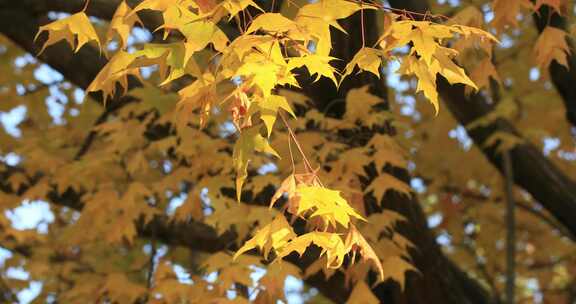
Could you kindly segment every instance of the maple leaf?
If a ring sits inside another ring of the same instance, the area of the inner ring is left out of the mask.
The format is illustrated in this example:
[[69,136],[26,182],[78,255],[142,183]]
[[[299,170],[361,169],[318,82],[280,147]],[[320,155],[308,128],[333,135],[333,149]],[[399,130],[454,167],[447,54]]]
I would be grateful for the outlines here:
[[410,196],[411,194],[411,190],[410,186],[393,176],[389,174],[380,174],[377,178],[373,180],[371,184],[367,187],[366,192],[374,191],[374,195],[377,199],[381,199],[385,193],[389,190],[394,190],[403,194]]
[[118,7],[112,18],[108,32],[106,36],[106,44],[113,40],[114,36],[118,34],[119,40],[119,48],[122,49],[126,47],[127,45],[128,38],[132,29],[137,22],[142,26],[142,22],[139,18],[137,14],[131,14],[131,9],[123,0]]
[[550,26],[547,26],[541,33],[536,42],[534,49],[537,64],[543,69],[547,69],[553,60],[567,68],[569,68],[567,57],[571,52],[566,40],[566,32],[558,28]]
[[281,158],[274,149],[270,146],[268,142],[260,133],[260,127],[252,127],[241,132],[239,138],[234,146],[233,153],[233,162],[237,173],[236,184],[237,200],[240,201],[242,186],[247,176],[247,169],[248,163],[254,151],[267,153],[279,158]]
[[352,291],[346,304],[377,304],[381,302],[374,294],[366,283],[362,280],[356,283]]
[[415,74],[418,80],[417,92],[423,92],[424,96],[428,98],[433,105],[437,114],[439,110],[438,93],[436,89],[436,73],[434,73],[428,69],[428,65],[422,60],[419,60],[411,56],[406,58],[398,71],[399,73],[408,75]]
[[259,285],[265,288],[265,290],[259,293],[255,302],[260,303],[277,303],[278,300],[285,300],[284,293],[285,282],[289,275],[290,276],[298,278],[301,270],[295,265],[287,263],[270,263],[266,269],[266,273],[258,282]]
[[265,99],[270,95],[272,90],[278,82],[278,74],[282,68],[279,65],[269,60],[262,58],[253,59],[252,57],[248,56],[245,63],[239,68],[236,74],[238,76],[248,76],[250,83],[255,84],[261,91]]
[[348,17],[349,16],[361,9],[377,9],[373,6],[366,3],[362,4],[343,0],[323,0],[305,5],[301,7],[296,18],[296,22],[303,25],[310,32],[316,35],[319,40],[318,43],[318,54],[323,55],[328,55],[331,43],[330,38],[329,26],[334,27],[345,33],[343,28],[338,24],[337,20]]
[[164,23],[155,30],[165,29],[164,39],[166,39],[172,30],[178,30],[185,38],[184,46],[186,51],[185,58],[190,58],[192,54],[205,48],[209,43],[213,43],[215,50],[223,50],[228,42],[228,38],[213,21],[209,20],[190,11],[184,7],[176,5],[167,8],[162,14]]
[[278,114],[278,110],[282,109],[289,113],[294,117],[296,116],[292,109],[287,100],[284,96],[276,95],[270,95],[269,97],[261,101],[254,102],[250,105],[249,114],[252,114],[258,112],[260,113],[260,117],[266,126],[268,139],[271,134]]
[[364,47],[357,52],[350,62],[346,65],[344,73],[341,78],[340,82],[342,82],[347,76],[351,74],[357,65],[359,69],[359,72],[364,71],[370,72],[380,78],[380,73],[379,69],[382,62],[382,57],[386,54],[382,51],[377,49]]
[[485,58],[474,68],[470,74],[470,77],[479,89],[485,88],[489,88],[490,78],[494,80],[498,83],[502,82],[497,70],[490,58]]
[[365,119],[366,115],[370,113],[373,106],[382,103],[383,99],[370,93],[370,87],[367,85],[360,88],[356,88],[349,90],[346,96],[346,108],[345,119],[355,122],[359,120]]
[[67,41],[76,53],[82,46],[91,41],[95,41],[100,49],[101,49],[100,41],[88,17],[83,11],[40,27],[36,36],[35,41],[43,31],[48,31],[48,38],[39,53],[42,53],[46,47],[51,45],[63,39]]
[[324,222],[326,226],[329,224],[336,228],[336,222],[347,228],[350,222],[350,217],[365,220],[362,216],[355,211],[341,196],[339,191],[332,190],[317,186],[298,186],[295,191],[299,197],[297,215],[301,215],[307,212],[312,212],[310,216],[311,218],[318,217]]
[[106,98],[113,97],[116,93],[118,83],[122,89],[127,90],[128,88],[128,78],[130,75],[139,78],[140,73],[139,69],[129,67],[135,59],[134,55],[121,51],[120,51],[115,54],[98,74],[87,88],[87,92],[93,92],[102,91],[105,100]]
[[179,9],[186,10],[186,5],[190,5],[195,2],[188,0],[144,0],[137,5],[128,16],[132,15],[140,11],[145,10],[165,11],[173,7],[178,7]]
[[150,43],[145,45],[143,49],[130,54],[135,58],[129,65],[130,68],[137,68],[145,66],[158,65],[159,74],[162,81],[160,85],[164,85],[186,74],[185,69],[189,62],[190,57],[186,57],[186,49],[184,43],[180,42],[174,42],[176,43],[160,44],[156,44]]
[[[385,210],[379,213],[371,214],[368,218],[367,223],[378,223],[381,228],[392,232],[395,225],[399,222],[403,221],[407,221],[406,217],[394,211],[389,210]],[[381,231],[378,231],[376,233],[380,235]],[[379,237],[377,236],[373,239],[378,239]]]
[[255,3],[251,0],[226,0],[228,1],[224,1],[220,4],[230,15],[230,20],[240,12],[244,10],[250,6],[255,8],[263,12],[263,10]]
[[280,248],[277,252],[278,259],[280,259],[295,251],[301,256],[303,255],[306,250],[310,245],[314,244],[322,249],[320,256],[326,255],[326,268],[338,268],[342,265],[344,258],[348,252],[346,247],[340,236],[336,233],[313,231],[292,239],[292,240]]
[[337,58],[312,54],[306,56],[290,58],[288,64],[288,69],[290,70],[304,66],[306,67],[309,72],[311,76],[317,75],[315,81],[319,80],[321,76],[327,77],[333,81],[336,86],[338,85],[335,75],[336,69],[329,64],[329,62]]
[[465,84],[477,90],[478,89],[472,80],[468,77],[463,69],[455,64],[452,59],[455,54],[453,50],[441,47],[437,47],[433,56],[428,63],[421,58],[417,59],[412,56],[408,57],[403,63],[398,72],[409,75],[414,74],[418,80],[417,92],[423,92],[426,98],[428,98],[433,105],[437,115],[439,110],[438,93],[436,89],[436,84],[437,74],[442,75],[450,84],[461,83]]
[[[363,261],[367,261],[372,263],[373,267],[377,270],[379,277],[379,281],[383,281],[384,277],[384,270],[382,266],[381,262],[378,256],[374,251],[370,245],[362,235],[358,231],[352,224],[346,237],[345,244],[347,248],[347,251],[359,252]],[[355,258],[352,258],[353,263]]]
[[256,257],[247,256],[243,256],[236,258],[231,257],[229,254],[222,252],[217,252],[217,253],[209,257],[203,262],[201,266],[206,274],[218,272],[218,280],[216,283],[220,292],[224,292],[228,289],[235,283],[239,283],[248,286],[253,284],[251,277],[250,278],[252,272],[250,268],[251,265],[255,265],[259,266],[261,265],[259,261]]
[[177,221],[186,222],[191,218],[198,221],[202,220],[204,216],[202,199],[200,193],[197,191],[191,191],[187,196],[185,201],[181,206],[177,208],[174,214],[174,220]]
[[285,17],[278,13],[264,13],[255,18],[252,22],[250,26],[246,31],[247,35],[258,30],[263,30],[267,32],[279,33],[291,31],[297,29],[297,24],[293,21]]
[[383,269],[385,269],[383,281],[385,281],[390,278],[399,283],[402,290],[404,290],[405,282],[405,272],[410,271],[419,272],[414,266],[406,261],[402,257],[396,256],[385,258],[382,264]]
[[277,251],[288,244],[289,241],[296,237],[296,234],[295,234],[283,215],[278,215],[272,222],[261,228],[257,231],[253,238],[247,241],[234,255],[233,259],[235,260],[246,251],[256,248],[262,251],[265,259],[267,259],[270,252],[273,249]]
[[512,26],[516,27],[518,23],[517,17],[522,9],[533,9],[533,4],[528,0],[494,0],[492,6],[493,6],[494,16],[492,23],[497,30],[500,31],[504,30],[508,26]]
[[[200,125],[204,127],[213,107],[217,100],[215,81],[214,76],[207,72],[191,84],[181,89],[178,93],[181,98],[178,102],[177,107],[177,112],[186,112],[191,113],[194,109],[199,108],[200,110]],[[188,123],[187,119],[180,119],[177,121],[179,125],[183,124],[184,126]]]
[[296,194],[296,180],[295,175],[291,174],[283,181],[271,199],[270,203],[270,207],[271,209],[278,199],[279,199],[286,193],[290,196],[292,196]]

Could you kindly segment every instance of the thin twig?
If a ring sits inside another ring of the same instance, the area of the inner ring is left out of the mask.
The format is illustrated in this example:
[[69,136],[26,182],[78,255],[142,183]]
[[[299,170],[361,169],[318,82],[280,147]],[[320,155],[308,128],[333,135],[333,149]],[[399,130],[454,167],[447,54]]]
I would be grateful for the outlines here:
[[362,47],[365,47],[365,30],[364,19],[364,15],[363,0],[359,0],[360,5],[361,21],[361,31]]
[[295,143],[302,157],[307,171],[309,172],[313,172],[314,170],[311,165],[306,156],[293,131],[291,127],[289,125],[286,119],[283,114],[279,111],[279,116],[280,116],[290,135],[292,139]]
[[509,304],[515,304],[515,273],[516,263],[515,256],[516,258],[515,212],[515,207],[513,195],[513,175],[512,162],[510,156],[510,151],[505,151],[503,155],[503,161],[505,184],[506,206],[506,265],[506,302]]
[[288,141],[288,145],[290,157],[291,161],[292,169],[293,174],[295,171],[295,163],[293,154],[291,144],[292,139],[289,136]]
[[82,12],[85,12],[87,9],[90,3],[90,0],[86,0],[84,6],[82,10]]

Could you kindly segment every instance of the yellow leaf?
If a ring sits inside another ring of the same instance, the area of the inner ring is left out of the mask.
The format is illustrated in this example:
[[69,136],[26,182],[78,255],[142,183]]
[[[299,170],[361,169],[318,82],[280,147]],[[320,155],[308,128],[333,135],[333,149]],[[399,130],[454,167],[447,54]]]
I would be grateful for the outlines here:
[[277,251],[284,246],[297,235],[295,234],[283,215],[278,215],[272,222],[258,230],[253,238],[246,242],[235,254],[233,258],[235,260],[243,253],[252,249],[257,248],[262,251],[265,259],[267,259],[270,252],[273,249]]
[[[189,113],[198,108],[200,109],[200,125],[204,126],[209,116],[214,105],[217,101],[214,82],[214,75],[207,73],[189,85],[185,87],[178,92],[181,98],[177,105],[177,112],[187,112]],[[184,115],[179,115],[179,119],[177,119],[178,125],[187,125],[188,120],[180,118]],[[181,113],[184,114],[188,113]]]
[[362,71],[367,71],[372,73],[380,79],[380,73],[379,69],[382,61],[381,57],[385,55],[381,50],[370,48],[364,47],[359,50],[350,62],[346,65],[344,74],[342,76],[341,81],[347,76],[351,74],[356,66]]
[[252,84],[256,85],[262,92],[263,96],[266,97],[270,96],[272,90],[278,83],[278,74],[280,71],[281,67],[277,64],[269,60],[262,58],[259,60],[254,60],[251,58],[246,58],[246,62],[239,68],[236,74],[239,76],[245,76],[250,77],[249,80]]
[[452,58],[455,54],[455,51],[443,47],[439,47],[434,55],[434,60],[430,67],[433,73],[437,73],[443,76],[451,84],[461,83],[470,86],[476,90],[478,89],[476,85],[466,74],[464,70],[453,62]]
[[129,15],[129,16],[138,12],[142,10],[146,10],[165,11],[172,7],[187,8],[185,7],[191,5],[195,2],[188,0],[144,0],[137,5]]
[[491,22],[496,29],[500,32],[504,30],[508,26],[517,27],[518,23],[518,19],[517,18],[520,13],[522,9],[533,9],[533,4],[528,0],[494,0],[492,5],[494,13],[494,18]]
[[143,49],[135,52],[131,55],[135,57],[129,67],[134,68],[146,66],[157,65],[162,83],[159,85],[164,85],[186,74],[185,69],[190,58],[186,58],[186,52],[184,43],[180,42],[164,44],[156,44],[150,43],[145,45]]
[[318,217],[327,225],[329,224],[336,228],[336,223],[340,223],[343,227],[348,227],[351,217],[363,220],[366,220],[352,208],[345,199],[341,197],[340,192],[328,189],[318,186],[298,186],[296,192],[299,197],[297,215],[301,215],[307,212],[313,212],[310,216],[311,218]]
[[417,92],[423,92],[424,96],[432,103],[437,114],[439,110],[438,93],[436,89],[436,73],[434,73],[429,69],[427,64],[423,60],[419,60],[412,56],[405,59],[399,71],[402,74],[408,74],[406,75],[415,74],[418,80]]
[[226,0],[221,3],[222,7],[230,14],[230,20],[240,12],[244,10],[248,7],[251,6],[263,12],[263,10],[255,3],[251,0]]
[[488,88],[490,83],[490,78],[491,78],[501,84],[501,80],[497,70],[490,58],[485,58],[475,67],[470,74],[470,77],[475,84],[476,84],[479,89],[484,88]]
[[309,55],[300,57],[290,58],[288,65],[288,69],[290,70],[304,66],[307,68],[311,76],[317,75],[315,81],[319,80],[321,76],[327,77],[333,81],[336,87],[338,83],[335,77],[334,73],[336,72],[335,68],[330,65],[329,62],[336,59],[336,58],[328,56],[324,56],[313,54]]
[[[363,261],[371,262],[373,267],[375,268],[379,276],[379,281],[383,281],[384,277],[384,270],[378,256],[374,251],[370,245],[363,236],[359,233],[357,229],[352,225],[349,231],[345,241],[345,245],[348,251],[352,250],[355,252],[359,252]],[[354,257],[351,261],[354,262]]]
[[283,109],[289,113],[294,117],[296,117],[290,106],[287,100],[284,96],[276,95],[271,95],[264,100],[253,103],[251,105],[249,112],[251,114],[258,112],[260,113],[260,117],[263,121],[267,129],[267,134],[269,138],[276,120],[279,109]]
[[[101,50],[101,46],[99,38],[88,17],[84,12],[80,12],[65,18],[61,19],[40,27],[35,39],[44,31],[48,31],[48,38],[41,49],[40,53],[42,53],[46,47],[55,43],[63,39],[67,41],[76,53],[82,46],[91,41],[95,41]],[[75,41],[75,36],[77,41],[77,45],[74,49]]]
[[137,14],[130,14],[131,9],[123,0],[118,7],[110,23],[110,26],[106,37],[106,43],[110,42],[114,38],[115,34],[119,36],[119,48],[122,49],[127,46],[127,41],[131,31],[135,23],[143,24],[142,23]]
[[353,289],[346,304],[376,304],[380,303],[379,299],[375,296],[367,284],[363,280],[359,280],[356,284]]
[[338,268],[341,266],[348,251],[341,238],[338,234],[334,233],[314,231],[297,237],[293,239],[280,249],[277,253],[278,259],[282,258],[295,251],[301,256],[303,255],[306,250],[311,244],[315,244],[322,249],[320,256],[326,255],[327,263],[326,268]]
[[405,272],[410,271],[418,272],[418,270],[411,264],[405,261],[402,257],[398,256],[393,256],[385,259],[382,265],[385,270],[384,273],[384,277],[383,281],[388,279],[392,279],[400,284],[402,290],[404,290],[405,280]]
[[254,151],[267,153],[279,158],[280,158],[276,151],[272,148],[264,137],[260,135],[259,127],[253,127],[242,131],[239,138],[234,145],[233,156],[234,167],[235,167],[237,173],[236,182],[237,200],[240,201],[242,186],[247,176],[247,169],[248,163]]
[[381,199],[384,194],[389,190],[394,190],[403,194],[410,196],[411,194],[411,190],[410,186],[393,176],[389,174],[383,173],[373,180],[369,187],[366,190],[367,192],[372,191],[374,192],[374,196],[378,199]]
[[295,22],[285,17],[278,13],[264,13],[255,18],[246,32],[248,34],[252,33],[258,30],[263,30],[267,32],[278,33],[291,31],[296,29],[297,27]]
[[188,194],[186,199],[182,205],[177,208],[174,214],[174,220],[182,222],[187,222],[191,219],[198,221],[202,220],[204,216],[202,200],[199,191],[192,191],[188,193]]
[[566,32],[558,28],[550,26],[547,26],[540,35],[534,47],[534,51],[537,64],[543,69],[547,69],[553,60],[567,68],[569,67],[567,60],[567,57],[571,52],[566,40]]
[[354,122],[365,119],[370,113],[374,105],[378,104],[383,102],[383,100],[377,96],[374,95],[369,92],[370,87],[367,85],[360,88],[355,88],[350,90],[346,96],[346,112],[344,116],[348,121]]
[[128,87],[128,76],[131,75],[139,77],[139,70],[136,68],[129,68],[135,58],[134,55],[123,51],[120,51],[115,54],[98,74],[88,87],[86,92],[94,92],[101,91],[105,99],[112,97],[116,94],[117,84],[119,84],[122,89],[126,90]]
[[344,29],[335,20],[346,18],[361,9],[376,9],[375,7],[369,4],[365,3],[361,5],[355,2],[342,0],[321,0],[314,3],[308,4],[300,8],[297,16],[309,18],[318,18],[323,22],[328,24],[344,32]]

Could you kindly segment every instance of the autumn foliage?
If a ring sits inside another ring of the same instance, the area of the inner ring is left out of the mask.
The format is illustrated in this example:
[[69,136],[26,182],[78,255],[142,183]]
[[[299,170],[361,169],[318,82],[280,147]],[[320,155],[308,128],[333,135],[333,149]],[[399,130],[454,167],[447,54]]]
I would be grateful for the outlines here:
[[[274,303],[287,300],[287,281],[305,282],[298,297],[309,302],[360,303],[487,303],[503,297],[509,264],[504,263],[504,230],[515,231],[516,285],[512,287],[517,299],[528,301],[538,294],[551,304],[569,300],[576,269],[572,219],[520,176],[521,149],[533,149],[532,144],[558,140],[564,156],[534,150],[539,161],[525,164],[543,167],[562,178],[541,177],[552,185],[568,188],[575,174],[569,127],[558,123],[570,106],[565,93],[555,91],[554,68],[572,74],[572,44],[568,28],[552,26],[552,18],[570,18],[568,0],[515,0],[469,1],[454,5],[432,2],[432,12],[378,1],[334,0],[305,1],[197,0],[87,1],[69,10],[56,6],[68,14],[53,16],[21,37],[13,27],[0,36],[1,55],[0,112],[23,106],[27,111],[16,135],[0,131],[0,247],[10,253],[0,273],[0,300],[10,301],[31,280],[43,284],[35,303]],[[15,227],[14,211],[33,202],[48,202],[52,218],[45,231]],[[38,68],[43,60],[65,76],[55,83],[38,84]],[[504,203],[516,201],[516,223],[504,220]],[[25,280],[9,276],[7,270],[19,267],[29,275]],[[65,99],[58,119],[54,113],[53,98]],[[81,68],[70,64],[75,58],[96,60]],[[504,173],[498,175],[482,154]],[[517,182],[511,197],[504,189]],[[57,52],[67,52],[67,59],[58,58]],[[546,81],[527,80],[535,74]],[[575,210],[568,200],[563,210]],[[73,77],[84,71],[90,78]],[[108,14],[97,11],[106,5]],[[25,56],[18,44],[31,53]],[[541,99],[553,101],[544,107]]]

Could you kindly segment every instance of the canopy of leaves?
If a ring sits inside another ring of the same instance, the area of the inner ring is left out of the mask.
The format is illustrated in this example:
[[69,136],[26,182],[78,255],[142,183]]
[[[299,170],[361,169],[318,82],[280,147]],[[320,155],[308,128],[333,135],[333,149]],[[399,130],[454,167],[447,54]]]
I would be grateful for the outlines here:
[[[102,14],[99,0],[84,6],[56,6],[45,11],[48,18],[28,36],[28,54],[9,33],[14,27],[0,30],[0,147],[0,302],[25,294],[28,284],[41,284],[35,303],[167,303],[290,302],[289,282],[304,282],[297,296],[312,303],[380,303],[379,287],[392,284],[402,296],[411,292],[409,283],[429,275],[425,260],[447,257],[497,299],[504,291],[504,202],[503,179],[481,154],[486,149],[498,155],[532,144],[539,156],[558,165],[568,178],[576,178],[574,139],[565,120],[565,94],[553,85],[548,69],[575,74],[571,28],[550,23],[538,29],[530,16],[545,13],[572,21],[573,5],[563,0],[510,0],[430,1],[432,13],[412,12],[382,5],[380,1],[324,0],[315,1],[195,0],[117,1]],[[525,189],[515,189],[517,245],[516,293],[524,302],[540,296],[548,303],[570,303],[576,278],[576,249],[571,231]],[[442,107],[442,83],[466,93],[462,96],[486,99],[492,108],[477,119],[454,121],[455,106]],[[490,128],[504,120],[522,132],[492,132],[474,146],[467,134]],[[72,57],[93,59],[84,67],[66,66]],[[435,239],[427,243],[429,223],[444,253],[434,253]],[[43,220],[24,226],[41,207]],[[342,50],[341,36],[356,46]]]

